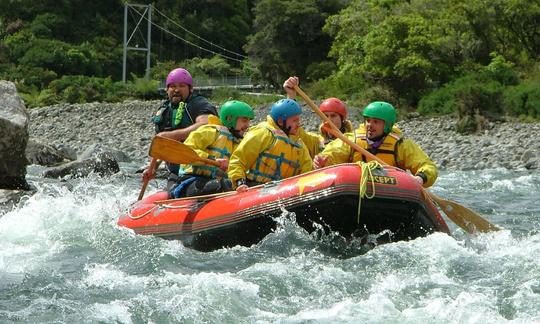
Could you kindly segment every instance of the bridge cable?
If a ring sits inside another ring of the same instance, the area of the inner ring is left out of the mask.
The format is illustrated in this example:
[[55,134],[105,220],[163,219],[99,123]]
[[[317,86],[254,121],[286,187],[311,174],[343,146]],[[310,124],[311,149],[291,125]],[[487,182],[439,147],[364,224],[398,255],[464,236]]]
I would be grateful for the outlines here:
[[[239,59],[226,55],[219,53],[196,44],[170,31],[164,27],[155,23],[154,21],[150,21],[150,23],[154,26],[176,38],[181,40],[186,43],[199,49],[222,57],[227,59],[241,63],[243,61]],[[136,11],[144,20],[148,21],[148,18],[137,11]]]
[[172,23],[186,32],[203,41],[220,49],[227,52],[243,58],[248,58],[245,55],[231,51],[214,43],[203,38],[187,29],[174,20],[167,16],[163,13],[153,6],[154,10]]

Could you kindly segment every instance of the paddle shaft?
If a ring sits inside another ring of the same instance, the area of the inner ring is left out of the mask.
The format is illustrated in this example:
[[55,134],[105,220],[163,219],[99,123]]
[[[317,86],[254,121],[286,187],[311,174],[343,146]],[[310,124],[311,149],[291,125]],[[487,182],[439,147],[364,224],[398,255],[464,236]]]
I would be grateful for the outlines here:
[[[443,199],[428,191],[421,186],[422,194],[426,195],[436,202],[450,219],[459,226],[471,234],[476,230],[483,232],[501,230],[496,226],[492,224],[473,211],[455,202]],[[359,152],[368,160],[375,160],[384,165],[388,165],[386,163],[345,136],[305,93],[297,86],[294,87],[296,91],[306,102],[311,109],[330,126],[329,131],[336,137],[340,139],[349,145],[355,150]],[[470,227],[471,223],[475,227]]]
[[386,163],[382,160],[361,147],[357,144],[344,135],[337,127],[317,106],[297,85],[295,89],[297,93],[301,96],[315,113],[324,121],[330,126],[330,129],[326,129],[334,136],[340,139],[346,143],[354,149],[359,152],[366,157],[367,160],[375,160],[381,164],[386,165]]
[[[150,177],[146,177],[143,181],[143,185],[142,186],[137,200],[141,200],[143,197],[150,179]],[[148,168],[148,169],[152,174],[154,173],[156,168],[157,168],[157,160],[156,158],[152,158],[151,162]]]

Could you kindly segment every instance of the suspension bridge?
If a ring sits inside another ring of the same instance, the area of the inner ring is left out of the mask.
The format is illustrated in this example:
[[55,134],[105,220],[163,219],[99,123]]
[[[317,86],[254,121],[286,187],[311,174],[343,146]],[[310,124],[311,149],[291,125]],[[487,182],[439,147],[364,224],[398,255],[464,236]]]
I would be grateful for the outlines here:
[[[146,69],[145,78],[150,79],[151,63],[151,32],[153,27],[158,29],[168,35],[178,39],[186,44],[204,52],[219,56],[225,59],[239,64],[247,57],[243,54],[232,51],[218,45],[195,34],[150,4],[145,5],[125,3],[124,8],[123,58],[122,81],[126,83],[127,65],[127,55],[129,51],[142,51],[146,52]],[[252,80],[249,76],[241,75],[224,75],[220,76],[200,77],[196,75],[194,88],[199,91],[208,92],[220,87],[226,87],[246,91],[251,91],[264,88],[263,86],[253,84]],[[153,16],[156,13],[160,18],[165,19],[184,33],[188,34],[193,38],[200,42],[199,44],[188,40],[177,33],[168,29],[157,23]],[[136,25],[130,30],[129,24],[130,21]],[[165,85],[162,83],[159,90],[164,90]],[[142,47],[139,42],[143,43]]]

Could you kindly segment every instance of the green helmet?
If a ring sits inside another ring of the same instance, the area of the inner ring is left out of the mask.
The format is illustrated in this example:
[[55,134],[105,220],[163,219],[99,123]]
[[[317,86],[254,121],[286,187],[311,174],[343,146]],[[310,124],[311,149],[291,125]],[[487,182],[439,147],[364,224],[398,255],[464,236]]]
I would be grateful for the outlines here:
[[363,118],[373,118],[380,119],[385,121],[384,129],[384,133],[386,134],[390,133],[393,126],[396,120],[396,112],[394,107],[390,103],[380,101],[376,101],[371,103],[364,108],[363,113]]
[[[254,119],[254,112],[252,108],[246,103],[241,101],[234,100],[228,101],[221,105],[219,116],[221,121],[223,125],[229,128],[235,128],[238,117],[246,117],[250,119]],[[227,118],[231,116],[233,118]]]

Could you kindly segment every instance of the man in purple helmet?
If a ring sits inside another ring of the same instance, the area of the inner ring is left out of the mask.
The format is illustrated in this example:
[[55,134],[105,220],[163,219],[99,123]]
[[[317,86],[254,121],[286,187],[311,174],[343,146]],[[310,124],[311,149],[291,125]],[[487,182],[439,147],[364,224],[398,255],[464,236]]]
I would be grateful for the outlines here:
[[[152,118],[157,135],[179,141],[184,141],[192,131],[199,127],[208,123],[208,114],[217,115],[217,109],[207,99],[199,95],[193,93],[193,80],[191,75],[186,69],[180,68],[176,68],[169,73],[166,80],[166,88],[168,99],[163,102],[161,106]],[[170,172],[168,180],[167,189],[171,186],[175,184],[178,177],[179,167],[178,165],[167,163],[167,167]],[[146,169],[143,173],[143,180],[153,178],[153,170]]]

